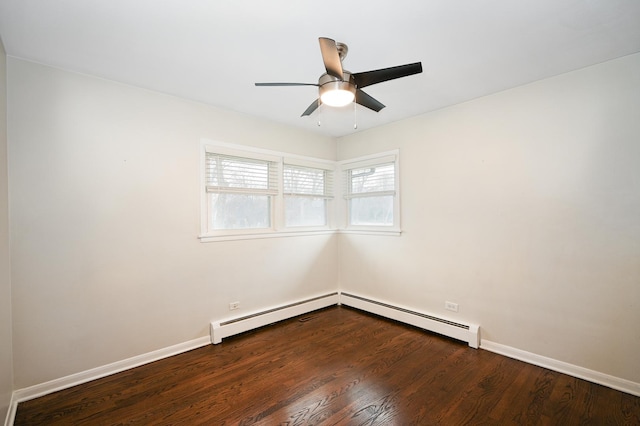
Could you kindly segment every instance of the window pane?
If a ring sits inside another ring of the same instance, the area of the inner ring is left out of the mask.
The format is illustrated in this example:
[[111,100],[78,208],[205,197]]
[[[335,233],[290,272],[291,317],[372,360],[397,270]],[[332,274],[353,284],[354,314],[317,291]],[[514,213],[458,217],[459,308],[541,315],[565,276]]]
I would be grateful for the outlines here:
[[326,199],[322,198],[308,197],[285,197],[285,214],[286,226],[292,227],[299,226],[322,226],[326,225]]
[[225,193],[217,194],[213,192],[210,196],[210,222],[212,229],[222,230],[229,229],[246,229],[267,228],[271,228],[271,216],[270,212],[271,196],[265,195],[252,195]]
[[352,225],[362,225],[393,226],[394,195],[386,195],[384,196],[377,196],[353,198],[349,200],[349,223]]

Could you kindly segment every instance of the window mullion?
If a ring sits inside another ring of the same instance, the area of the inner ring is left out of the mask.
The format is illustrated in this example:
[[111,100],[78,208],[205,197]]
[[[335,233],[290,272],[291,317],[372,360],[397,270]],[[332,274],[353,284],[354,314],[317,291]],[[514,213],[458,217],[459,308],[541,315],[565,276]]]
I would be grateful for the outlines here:
[[284,207],[284,165],[283,160],[284,159],[280,158],[278,163],[278,169],[277,194],[273,197],[274,203],[273,209],[274,219],[275,219],[273,224],[274,230],[278,230],[284,228],[285,224]]

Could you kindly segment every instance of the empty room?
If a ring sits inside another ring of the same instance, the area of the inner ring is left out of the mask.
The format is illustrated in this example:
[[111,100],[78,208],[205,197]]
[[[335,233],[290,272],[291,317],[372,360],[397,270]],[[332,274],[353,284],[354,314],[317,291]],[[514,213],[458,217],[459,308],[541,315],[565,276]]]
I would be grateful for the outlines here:
[[68,424],[244,424],[277,425],[640,424],[640,2],[628,0],[494,1],[399,0],[395,2],[211,1],[0,1],[0,416],[5,425]]

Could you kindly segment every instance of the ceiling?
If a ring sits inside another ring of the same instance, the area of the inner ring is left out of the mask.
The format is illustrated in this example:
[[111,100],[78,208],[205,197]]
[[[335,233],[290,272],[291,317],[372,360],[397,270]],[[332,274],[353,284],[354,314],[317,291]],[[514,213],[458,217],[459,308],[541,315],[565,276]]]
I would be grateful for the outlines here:
[[[154,90],[336,137],[410,117],[506,89],[640,51],[640,0],[420,0],[370,1],[238,0],[230,1],[198,0],[0,0],[0,33],[8,55]],[[424,73],[371,86],[365,91],[386,105],[379,114],[359,106],[334,109],[323,106],[310,117],[299,117],[317,95],[317,87],[254,87],[254,82],[294,82],[315,83],[324,70],[318,42],[320,36],[332,38],[350,46],[343,67],[353,73],[421,61]]]

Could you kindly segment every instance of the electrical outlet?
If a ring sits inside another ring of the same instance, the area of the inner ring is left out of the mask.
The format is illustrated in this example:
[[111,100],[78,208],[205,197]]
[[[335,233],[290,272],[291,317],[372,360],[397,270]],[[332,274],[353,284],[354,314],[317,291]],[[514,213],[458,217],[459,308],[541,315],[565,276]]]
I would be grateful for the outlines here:
[[240,302],[233,302],[229,303],[229,310],[235,310],[239,308]]
[[458,305],[459,304],[447,301],[445,303],[445,309],[450,311],[457,312],[458,312]]

